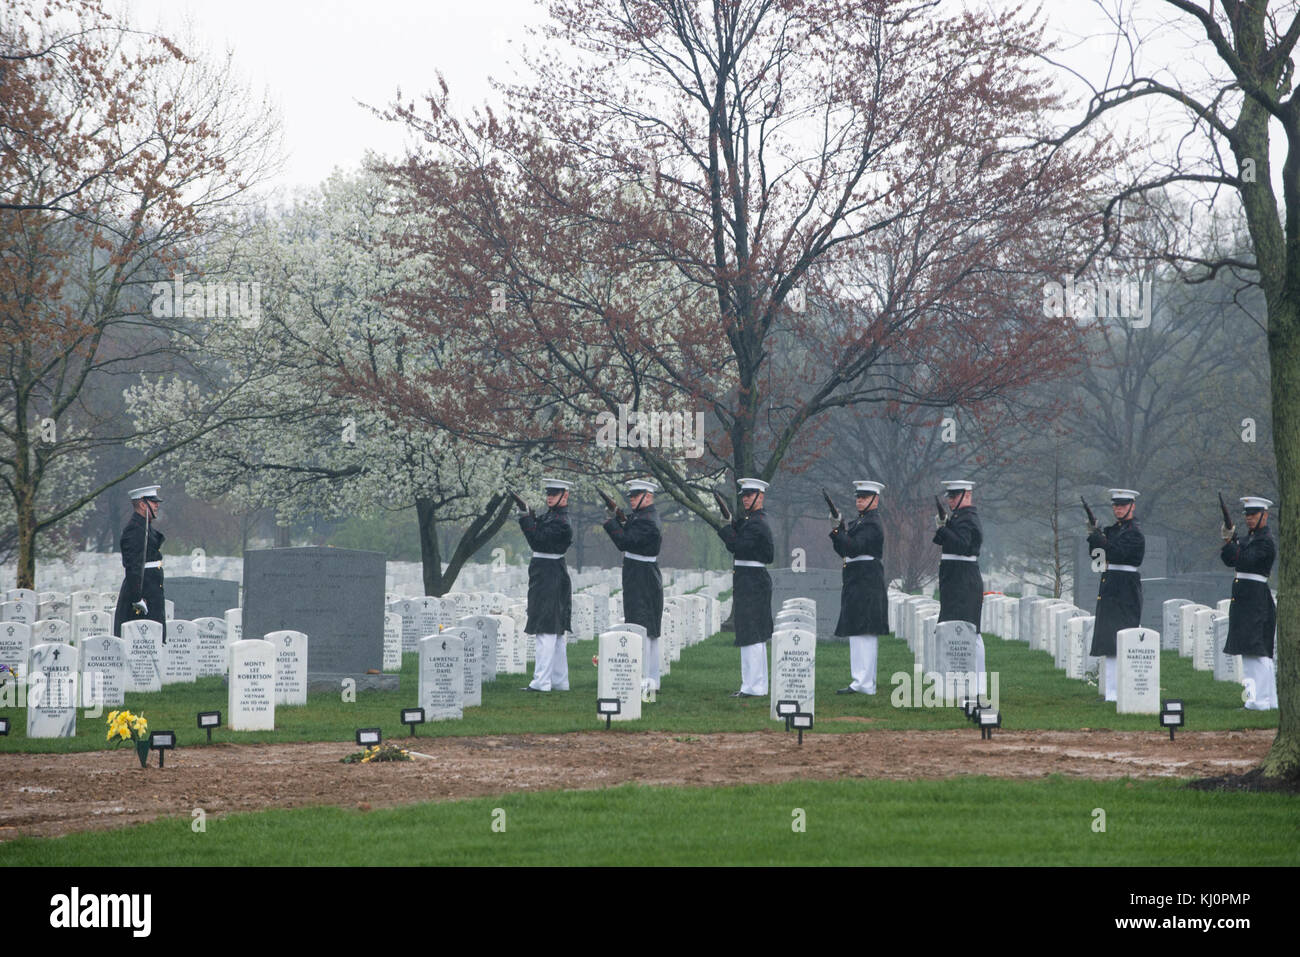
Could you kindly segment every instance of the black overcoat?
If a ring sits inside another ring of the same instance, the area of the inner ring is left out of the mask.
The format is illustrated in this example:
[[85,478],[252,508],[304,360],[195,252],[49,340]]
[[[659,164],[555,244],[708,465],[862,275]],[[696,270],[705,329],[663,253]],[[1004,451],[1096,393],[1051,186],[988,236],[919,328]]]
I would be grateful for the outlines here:
[[[962,620],[973,623],[978,631],[980,624],[984,588],[978,561],[941,560],[939,571],[939,594],[940,608],[938,621]],[[952,511],[946,524],[937,529],[933,541],[941,546],[943,554],[978,556],[982,542],[982,528],[974,506],[966,506]]]
[[[144,619],[156,621],[163,626],[163,641],[166,641],[166,612],[163,577],[162,567],[144,569],[142,586],[142,564],[149,562],[160,562],[162,558],[160,548],[166,536],[153,525],[149,526],[147,548],[145,541],[146,520],[142,514],[135,513],[122,532],[119,545],[125,574],[114,615],[113,634],[121,638],[121,627],[124,623]],[[142,616],[131,606],[143,597],[149,611]]]
[[[773,630],[771,578],[766,567],[734,566],[733,571],[732,617],[735,629],[735,646],[745,646],[767,642],[771,637]],[[762,508],[749,513],[747,519],[743,513],[736,515],[731,523],[719,529],[718,534],[736,561],[755,561],[767,565],[774,561],[774,544],[772,535]]]
[[1136,520],[1126,520],[1092,532],[1088,538],[1089,549],[1103,549],[1108,567],[1101,576],[1096,606],[1093,638],[1089,654],[1098,657],[1115,657],[1117,653],[1117,632],[1123,629],[1140,627],[1143,601],[1140,573],[1113,569],[1114,565],[1140,566],[1144,558],[1145,538]]
[[663,592],[662,577],[657,561],[650,562],[628,557],[626,553],[655,558],[660,552],[662,537],[655,506],[651,505],[641,509],[633,510],[621,526],[614,516],[604,523],[604,528],[617,548],[625,554],[622,569],[623,616],[625,621],[645,627],[649,638],[660,637],[663,608]]
[[[1235,579],[1232,588],[1232,601],[1229,608],[1229,630],[1224,649],[1225,654],[1267,657],[1273,657],[1276,620],[1276,607],[1267,582]],[[1230,541],[1223,546],[1221,557],[1224,563],[1242,573],[1269,576],[1276,556],[1276,548],[1267,524],[1250,533],[1245,543]]]
[[[835,636],[882,635],[889,632],[887,591],[882,564],[884,534],[876,510],[867,510],[845,526],[837,526],[830,534],[834,551],[846,560],[843,566],[841,608],[835,632]],[[861,556],[870,556],[871,560],[846,561]]]
[[567,515],[567,507],[555,507],[539,517],[526,513],[519,518],[521,530],[534,554],[529,563],[526,634],[554,634],[562,636],[571,629],[571,582],[564,558],[540,558],[537,553],[563,555],[572,544],[573,534]]

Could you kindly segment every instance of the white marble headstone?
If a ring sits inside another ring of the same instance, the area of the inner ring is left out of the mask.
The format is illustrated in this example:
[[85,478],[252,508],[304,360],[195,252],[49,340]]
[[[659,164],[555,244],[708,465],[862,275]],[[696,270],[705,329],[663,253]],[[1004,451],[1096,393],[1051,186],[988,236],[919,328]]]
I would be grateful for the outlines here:
[[265,634],[265,640],[275,648],[275,681],[274,692],[276,705],[298,706],[307,704],[309,639],[305,633],[293,630],[281,630]]
[[119,708],[124,704],[128,665],[125,640],[111,636],[91,636],[84,639],[80,648],[82,679],[83,707],[90,708],[100,707]]
[[242,608],[232,608],[225,611],[226,633],[226,649],[223,653],[223,663],[228,663],[228,645],[242,639]]
[[72,643],[79,645],[82,638],[94,635],[112,634],[114,615],[99,611],[78,614],[72,626]]
[[481,649],[484,642],[484,635],[479,629],[460,626],[454,626],[441,633],[460,639],[462,643],[463,661],[463,677],[464,681],[462,707],[476,707],[482,705],[482,674]]
[[162,625],[153,620],[141,620],[123,623],[120,634],[126,644],[128,667],[126,692],[151,692],[161,690],[161,671]]
[[201,617],[192,621],[196,631],[196,673],[198,677],[212,677],[224,675],[227,659],[226,624],[224,618],[210,617]]
[[1162,620],[1161,643],[1162,650],[1178,651],[1180,634],[1180,614],[1178,609],[1185,605],[1192,603],[1187,599],[1176,598],[1165,600],[1162,604]]
[[32,625],[33,643],[45,643],[56,642],[71,643],[71,630],[69,622],[59,619],[51,618],[39,620]]
[[638,720],[641,716],[642,655],[644,639],[634,633],[626,631],[612,631],[600,635],[598,639],[598,698],[619,698],[621,713],[611,716],[614,721]]
[[457,719],[463,718],[464,674],[464,647],[460,639],[445,633],[423,637],[419,643],[418,702],[424,708],[426,721]]
[[498,670],[498,638],[499,622],[497,618],[486,614],[463,617],[455,623],[456,627],[476,628],[482,635],[480,650],[481,682],[495,681]]
[[384,637],[382,670],[386,672],[395,672],[401,670],[402,662],[402,618],[399,612],[389,611],[384,614]]
[[27,737],[32,738],[74,737],[76,732],[76,709],[78,702],[78,648],[62,643],[34,644],[30,650],[27,674]]
[[815,714],[815,690],[816,638],[815,633],[809,630],[775,630],[771,642],[770,718],[778,721],[777,702],[781,700],[795,700],[799,702],[799,711]]
[[0,663],[19,670],[20,676],[25,675],[31,649],[34,643],[30,626],[19,622],[2,622],[0,626]]
[[935,627],[936,663],[935,671],[942,677],[945,700],[960,703],[961,698],[975,694],[977,687],[980,694],[986,693],[986,680],[977,673],[977,640],[979,636],[973,623],[957,620],[937,622]]
[[274,730],[275,718],[275,682],[276,678],[275,649],[271,642],[257,639],[246,639],[233,643],[229,647],[227,721],[231,731],[251,731]]
[[1160,712],[1160,634],[1151,629],[1131,628],[1117,631],[1117,713],[1156,714]]
[[194,683],[198,675],[198,633],[194,622],[186,620],[172,620],[167,623],[167,637],[161,648],[162,684]]

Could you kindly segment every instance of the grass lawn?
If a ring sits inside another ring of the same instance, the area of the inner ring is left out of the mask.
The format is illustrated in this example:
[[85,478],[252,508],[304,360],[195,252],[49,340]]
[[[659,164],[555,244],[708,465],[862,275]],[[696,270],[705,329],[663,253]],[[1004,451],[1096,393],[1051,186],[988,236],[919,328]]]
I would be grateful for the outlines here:
[[[1030,651],[1027,644],[985,636],[989,669],[999,673],[999,695],[1004,728],[1152,730],[1158,725],[1155,716],[1117,715],[1114,704],[1097,702],[1097,688],[1064,677],[1046,652]],[[686,650],[664,681],[659,701],[644,705],[642,720],[614,724],[616,731],[662,730],[695,732],[748,731],[770,727],[767,699],[734,699],[727,696],[739,686],[739,654],[727,632]],[[426,724],[418,733],[423,736],[548,733],[595,729],[596,670],[590,662],[597,644],[593,639],[568,646],[572,692],[545,695],[521,693],[528,675],[502,675],[484,686],[482,707],[466,709],[464,720]],[[893,674],[913,675],[912,655],[901,640],[885,636],[879,644],[878,693],[874,697],[834,695],[849,681],[848,645],[825,642],[818,646],[817,689],[817,728],[819,732],[951,728],[969,726],[956,708],[894,707]],[[417,655],[404,655],[399,692],[358,692],[354,702],[344,701],[341,693],[312,692],[306,706],[278,708],[275,732],[215,732],[214,741],[265,742],[352,740],[357,727],[381,726],[387,738],[407,733],[397,720],[400,708],[416,706]],[[1277,713],[1242,710],[1239,685],[1214,681],[1208,672],[1195,672],[1189,660],[1164,651],[1161,662],[1162,695],[1184,699],[1188,731],[1277,727]],[[201,744],[206,736],[194,724],[200,710],[226,710],[226,690],[221,678],[206,678],[192,685],[172,685],[157,693],[127,694],[126,708],[146,716],[152,729],[174,729],[181,747]],[[65,739],[27,739],[23,708],[0,708],[11,721],[11,735],[0,738],[0,754],[10,751],[57,752],[105,748],[105,717],[87,718],[79,712],[76,737]],[[870,718],[870,723],[825,720],[845,716]]]
[[[23,839],[0,845],[0,866],[281,865],[1102,865],[1300,865],[1300,802],[1284,795],[1189,791],[1176,782],[1088,781],[1055,777],[1033,783],[967,777],[939,782],[853,780],[696,789],[628,786],[596,791],[544,792],[370,811],[318,808],[238,814],[207,820],[204,833],[192,832],[190,818],[172,818],[119,830],[46,839]],[[1105,832],[1094,830],[1098,809],[1105,812]],[[794,830],[802,810],[804,831]]]

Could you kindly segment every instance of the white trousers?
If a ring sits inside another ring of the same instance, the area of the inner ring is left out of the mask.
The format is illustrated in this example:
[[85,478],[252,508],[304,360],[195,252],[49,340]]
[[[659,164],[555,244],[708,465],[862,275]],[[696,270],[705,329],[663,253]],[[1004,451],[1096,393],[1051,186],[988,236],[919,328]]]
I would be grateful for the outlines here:
[[976,641],[975,666],[978,684],[977,697],[983,698],[988,696],[988,681],[987,676],[985,647],[982,635],[977,630]]
[[872,695],[876,693],[878,637],[874,635],[849,636],[851,674],[853,679],[849,687],[856,692]]
[[649,687],[656,691],[660,690],[661,665],[660,652],[660,639],[655,637],[647,637],[644,642],[643,657],[645,676],[649,682]]
[[1117,656],[1103,657],[1102,668],[1104,679],[1104,697],[1107,702],[1117,702],[1117,681],[1118,677]]
[[740,647],[742,680],[741,691],[747,694],[763,696],[768,694],[768,660],[766,643],[757,643]]
[[1278,707],[1274,659],[1270,657],[1242,655],[1243,684],[1247,690],[1246,708],[1252,710],[1270,710]]
[[534,677],[529,686],[540,691],[569,691],[569,684],[567,662],[567,644],[562,636],[555,634],[537,634],[535,638],[535,660]]

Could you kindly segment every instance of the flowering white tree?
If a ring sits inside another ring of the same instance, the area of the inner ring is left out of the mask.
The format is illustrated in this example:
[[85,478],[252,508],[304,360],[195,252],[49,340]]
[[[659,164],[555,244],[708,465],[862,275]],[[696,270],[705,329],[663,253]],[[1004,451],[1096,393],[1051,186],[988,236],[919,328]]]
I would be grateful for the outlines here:
[[[523,456],[466,442],[413,417],[366,401],[366,396],[340,388],[340,379],[386,381],[398,387],[458,346],[453,340],[417,353],[408,346],[404,324],[396,320],[389,298],[412,274],[412,264],[387,256],[385,238],[404,224],[392,215],[392,190],[374,176],[334,174],[322,187],[266,221],[232,253],[214,249],[206,276],[259,284],[259,316],[216,318],[208,349],[210,364],[223,378],[259,382],[231,399],[247,413],[171,457],[171,469],[193,495],[241,500],[249,507],[273,505],[280,516],[320,513],[332,516],[416,507],[427,595],[449,592],[463,564],[499,531],[510,513],[509,487],[531,483],[537,468]],[[129,404],[140,425],[156,435],[180,427],[204,398],[194,379],[174,376],[144,383],[129,393]],[[462,534],[447,551],[442,529],[458,525]]]

